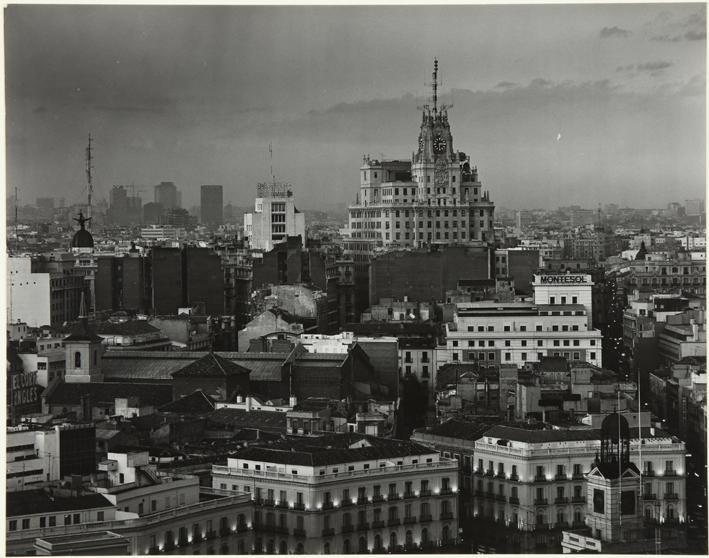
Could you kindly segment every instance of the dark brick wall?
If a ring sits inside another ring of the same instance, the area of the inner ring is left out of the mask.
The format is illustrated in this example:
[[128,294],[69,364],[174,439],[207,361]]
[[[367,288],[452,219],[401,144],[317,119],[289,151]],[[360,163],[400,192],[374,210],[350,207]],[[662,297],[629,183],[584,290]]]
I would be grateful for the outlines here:
[[192,305],[199,303],[204,303],[208,314],[223,314],[225,309],[224,292],[224,276],[221,266],[221,257],[207,248],[192,248],[188,247],[185,251],[186,281],[187,304]]
[[517,293],[532,295],[532,288],[533,274],[539,267],[539,250],[512,250],[508,252],[508,275],[514,279],[514,285]]
[[159,315],[175,315],[179,306],[183,305],[182,251],[177,248],[158,248],[152,248],[151,260],[153,295],[153,308],[155,313]]
[[490,270],[490,252],[488,248],[449,247],[440,251],[422,252],[413,252],[399,251],[386,253],[373,259],[370,266],[369,297],[370,304],[375,304],[382,298],[402,299],[407,295],[411,301],[445,301],[445,291],[455,289],[460,279],[488,279]]

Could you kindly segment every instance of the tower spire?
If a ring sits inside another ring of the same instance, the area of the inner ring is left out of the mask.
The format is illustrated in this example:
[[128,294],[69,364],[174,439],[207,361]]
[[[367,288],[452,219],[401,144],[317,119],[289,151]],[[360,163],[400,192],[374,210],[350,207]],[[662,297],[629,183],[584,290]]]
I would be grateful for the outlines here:
[[432,76],[433,101],[433,110],[435,114],[437,111],[437,100],[438,78],[438,61],[436,57],[434,60],[434,70]]
[[92,163],[93,158],[92,155],[92,138],[89,132],[88,139],[88,144],[86,150],[86,169],[87,181],[88,195],[87,216],[89,221],[92,216],[92,201],[93,191],[92,168],[93,170]]

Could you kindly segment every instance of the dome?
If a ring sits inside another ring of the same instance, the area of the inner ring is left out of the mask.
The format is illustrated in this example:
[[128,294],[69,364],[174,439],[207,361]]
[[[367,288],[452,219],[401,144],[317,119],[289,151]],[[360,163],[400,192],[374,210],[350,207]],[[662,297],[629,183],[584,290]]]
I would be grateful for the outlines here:
[[94,241],[92,235],[86,230],[82,228],[74,234],[71,244],[71,248],[94,248]]
[[630,440],[630,429],[626,418],[615,412],[606,416],[601,425],[601,435],[603,439],[608,439],[617,444],[619,439]]
[[94,248],[94,241],[92,235],[85,228],[85,223],[91,219],[89,218],[85,218],[80,210],[78,219],[73,219],[78,222],[80,226],[80,230],[76,231],[72,239],[71,246],[73,248]]

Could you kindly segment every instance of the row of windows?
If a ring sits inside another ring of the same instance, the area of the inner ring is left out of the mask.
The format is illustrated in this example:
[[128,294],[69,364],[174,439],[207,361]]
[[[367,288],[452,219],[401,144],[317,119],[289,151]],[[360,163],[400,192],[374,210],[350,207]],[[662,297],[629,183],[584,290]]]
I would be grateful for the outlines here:
[[[72,514],[68,514],[52,516],[39,516],[39,528],[53,527],[57,526],[58,518],[62,519],[61,524],[67,526],[72,525],[77,525],[81,523],[81,513],[74,513]],[[17,520],[9,520],[8,531],[27,530],[31,528],[31,518],[23,518],[19,524]],[[104,511],[98,511],[96,515],[96,521],[104,521]]]
[[[571,339],[558,339],[550,340],[536,339],[536,347],[543,347],[547,341],[547,343],[551,341],[553,347],[564,346],[580,346],[580,339],[569,340]],[[496,347],[496,341],[489,339],[487,340],[478,340],[478,347]],[[504,347],[512,347],[512,340],[503,340]],[[527,347],[528,341],[530,340],[520,339],[520,347]],[[450,342],[453,348],[457,348],[459,345],[459,341],[454,340]],[[467,345],[469,347],[475,347],[475,340],[468,340]],[[594,338],[589,340],[591,346],[596,346],[596,341]]]
[[[541,361],[546,356],[564,357],[576,361],[581,360],[581,352],[554,352],[547,355],[542,352],[536,352],[537,360]],[[486,357],[486,353],[482,352],[477,353],[469,352],[468,355],[468,360],[476,360],[483,361]],[[512,361],[512,353],[506,351],[503,356],[504,361]],[[496,360],[496,352],[491,352],[487,354],[487,360],[492,361]],[[528,360],[528,352],[522,352],[520,358],[523,362]],[[452,355],[452,361],[459,361],[460,357],[459,353],[455,352]],[[589,352],[589,360],[596,360],[596,352]]]
[[[555,324],[545,330],[542,324],[535,324],[535,331],[539,332],[546,331],[551,331],[555,332],[562,331],[579,331],[579,325],[577,324],[567,325],[569,324],[561,325]],[[486,326],[481,325],[475,326],[470,324],[467,328],[467,332],[474,332],[477,328],[477,332],[495,332],[495,326],[490,325]],[[520,325],[513,330],[510,325],[506,325],[502,327],[504,332],[518,331],[523,332],[527,331],[527,325]],[[583,315],[582,311],[575,311],[576,315]]]
[[[449,235],[449,231],[445,231],[442,238],[441,232],[435,232],[435,239],[439,240],[443,238],[447,240],[451,239],[455,240],[458,239],[458,232],[454,231]],[[429,232],[428,233],[420,232],[418,234],[418,240],[424,240],[425,237],[429,241],[433,239],[433,233]],[[415,233],[404,232],[404,240],[415,240],[416,236]],[[460,231],[460,239],[466,239],[466,231]],[[385,232],[385,240],[391,240],[391,236],[389,232]],[[395,235],[395,240],[401,240],[401,233],[397,232]]]

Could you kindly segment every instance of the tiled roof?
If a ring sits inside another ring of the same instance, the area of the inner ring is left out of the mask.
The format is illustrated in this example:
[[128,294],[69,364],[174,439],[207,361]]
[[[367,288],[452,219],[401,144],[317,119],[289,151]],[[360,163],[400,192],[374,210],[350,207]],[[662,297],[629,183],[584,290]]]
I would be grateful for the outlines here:
[[205,355],[201,358],[172,373],[173,378],[178,377],[223,377],[249,374],[250,370],[241,366],[214,353],[210,352]]
[[124,322],[103,322],[97,325],[96,328],[97,333],[103,335],[133,335],[153,333],[159,333],[161,330],[151,325],[146,320],[131,320]]
[[429,428],[418,430],[421,434],[428,434],[438,436],[474,441],[480,439],[492,426],[488,423],[481,423],[464,421],[457,419],[450,419],[442,423]]
[[[337,447],[336,436],[328,436],[318,444],[317,439],[297,439],[293,438],[276,443],[267,447],[248,447],[237,452],[236,458],[275,463],[281,463],[290,465],[319,466],[331,465],[357,461],[385,459],[393,459],[413,455],[424,455],[433,453],[431,449],[419,444],[411,442],[391,439],[383,440],[375,445],[355,448],[345,447]],[[345,441],[351,443],[351,438],[347,437]],[[370,441],[370,437],[365,438]]]
[[114,403],[116,397],[138,397],[141,405],[162,405],[172,400],[172,386],[168,384],[103,382],[77,383],[68,383],[60,382],[47,389],[46,399],[48,404],[57,405],[62,404],[77,405],[81,403],[82,397],[88,397],[91,404]]
[[197,390],[191,394],[182,397],[175,401],[170,402],[160,407],[158,411],[165,412],[170,412],[188,414],[199,414],[208,413],[214,410],[215,404],[215,400],[201,390]]
[[268,430],[274,432],[285,433],[286,429],[286,413],[271,411],[248,411],[237,409],[220,408],[207,415],[207,419],[214,424],[236,429],[241,428],[251,428]]
[[98,343],[102,342],[102,338],[97,335],[89,326],[87,318],[82,318],[74,326],[70,335],[64,339],[64,342],[81,341],[85,341]]
[[7,492],[6,497],[6,516],[11,517],[30,515],[34,514],[103,508],[110,508],[114,505],[101,494],[91,494],[77,497],[53,496],[43,490],[26,490],[17,492]]

